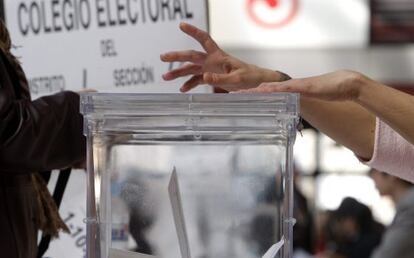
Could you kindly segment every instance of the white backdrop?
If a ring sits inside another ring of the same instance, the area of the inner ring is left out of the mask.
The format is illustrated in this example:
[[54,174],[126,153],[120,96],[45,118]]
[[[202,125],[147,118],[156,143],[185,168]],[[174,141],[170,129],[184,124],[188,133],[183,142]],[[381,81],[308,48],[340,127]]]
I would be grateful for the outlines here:
[[86,87],[102,91],[133,92],[176,92],[180,82],[166,83],[161,78],[161,74],[168,70],[169,65],[159,61],[159,54],[169,50],[199,47],[197,43],[185,35],[178,28],[179,22],[185,21],[206,29],[207,25],[207,9],[205,0],[121,0],[115,1],[91,0],[5,0],[6,21],[14,43],[18,47],[14,52],[21,60],[30,82],[32,93],[34,97],[65,89],[76,90]]
[[366,47],[369,41],[369,7],[368,0],[349,0],[343,1],[331,0],[215,0],[210,0],[211,14],[211,32],[214,38],[224,46],[228,48],[234,47],[263,48],[305,48]]

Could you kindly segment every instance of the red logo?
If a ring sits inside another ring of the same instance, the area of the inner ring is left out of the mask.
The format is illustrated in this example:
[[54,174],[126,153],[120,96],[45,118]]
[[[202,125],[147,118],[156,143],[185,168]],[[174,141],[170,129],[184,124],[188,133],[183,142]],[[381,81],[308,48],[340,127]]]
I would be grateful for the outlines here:
[[272,29],[281,27],[291,22],[296,15],[298,11],[299,4],[299,0],[247,0],[247,10],[250,17],[256,24],[263,27]]

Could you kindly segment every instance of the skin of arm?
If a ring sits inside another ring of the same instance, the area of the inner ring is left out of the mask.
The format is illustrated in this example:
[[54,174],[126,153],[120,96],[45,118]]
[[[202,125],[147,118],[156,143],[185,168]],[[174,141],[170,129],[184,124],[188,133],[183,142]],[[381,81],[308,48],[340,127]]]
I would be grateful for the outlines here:
[[320,100],[313,98],[301,97],[300,106],[301,104],[301,116],[313,126],[336,141],[352,150],[356,155],[365,160],[369,160],[372,156],[374,147],[375,131],[375,116],[357,104],[348,101],[346,102],[331,102]]
[[375,128],[375,116],[381,118],[412,143],[414,142],[414,133],[412,122],[414,115],[414,108],[413,97],[382,85],[357,72],[343,70],[318,76],[301,79],[291,79],[284,74],[244,63],[221,50],[208,33],[186,23],[182,23],[179,28],[200,43],[205,52],[200,52],[192,50],[171,52],[161,55],[161,60],[165,62],[190,62],[182,67],[164,74],[163,79],[170,80],[189,75],[193,76],[180,89],[185,92],[201,84],[208,84],[231,91],[255,93],[292,92],[301,93],[301,115],[312,125],[338,142],[354,151],[356,155],[364,159],[371,159],[373,151]]
[[354,101],[373,113],[390,126],[408,141],[412,144],[414,144],[414,96],[405,93],[386,86],[374,81],[370,80],[362,86],[360,88],[358,96]]
[[[302,96],[315,99],[329,101],[332,108],[339,104],[336,103],[350,102],[360,106],[358,113],[368,112],[378,117],[385,122],[409,142],[414,144],[414,96],[402,92],[375,81],[357,72],[345,70],[334,72],[318,76],[300,79],[294,79],[282,82],[265,83],[256,88],[242,91],[251,93],[278,92],[300,92]],[[307,119],[307,111],[308,105],[305,104],[302,109],[305,118],[312,124],[312,119]],[[342,109],[337,112],[345,113],[346,109]],[[348,120],[355,119],[352,115]],[[318,111],[314,110],[318,116]],[[323,113],[323,109],[319,112]]]

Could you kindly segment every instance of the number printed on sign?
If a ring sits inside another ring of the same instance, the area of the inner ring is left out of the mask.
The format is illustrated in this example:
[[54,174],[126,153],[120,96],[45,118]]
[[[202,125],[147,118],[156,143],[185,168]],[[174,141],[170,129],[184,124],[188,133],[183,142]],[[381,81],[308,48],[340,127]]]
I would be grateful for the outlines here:
[[70,237],[73,241],[75,247],[82,250],[82,252],[85,257],[86,253],[86,225],[84,224],[79,225],[79,224],[74,221],[79,221],[79,218],[77,218],[75,213],[71,212],[70,211],[64,219],[63,217],[63,220],[69,228],[71,232],[70,233]]

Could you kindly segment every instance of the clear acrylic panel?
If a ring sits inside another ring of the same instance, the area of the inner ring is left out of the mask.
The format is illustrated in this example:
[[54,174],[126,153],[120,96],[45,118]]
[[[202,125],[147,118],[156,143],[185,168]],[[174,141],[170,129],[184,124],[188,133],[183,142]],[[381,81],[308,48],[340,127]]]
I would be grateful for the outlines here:
[[[291,257],[292,227],[295,221],[292,217],[292,149],[295,138],[298,119],[298,96],[294,94],[270,94],[264,95],[234,94],[108,94],[91,93],[82,96],[81,111],[85,118],[85,133],[88,143],[88,172],[87,229],[88,238],[87,253],[89,258],[159,257],[164,258],[244,258],[275,257],[286,258]],[[280,245],[280,252],[275,252]]]

